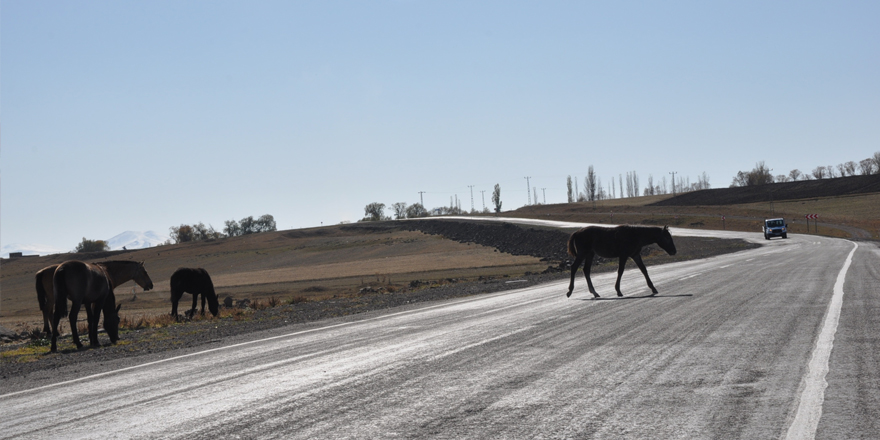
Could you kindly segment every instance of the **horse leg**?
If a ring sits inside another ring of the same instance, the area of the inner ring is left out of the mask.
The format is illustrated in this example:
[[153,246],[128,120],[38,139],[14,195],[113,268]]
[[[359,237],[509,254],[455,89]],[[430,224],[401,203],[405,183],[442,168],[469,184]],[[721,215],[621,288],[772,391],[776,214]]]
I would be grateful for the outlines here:
[[98,323],[100,315],[100,309],[98,308],[98,303],[92,303],[90,304],[85,304],[87,314],[88,332],[90,347],[99,347],[100,345],[98,338]]
[[171,316],[177,318],[178,316],[177,307],[178,309],[178,303],[182,296],[183,291],[178,291],[172,288],[171,295],[171,299],[172,305]]
[[187,316],[191,318],[196,315],[195,314],[197,310],[197,309],[199,294],[194,292],[193,294],[192,292],[192,305],[191,309],[187,312]]
[[571,277],[568,292],[565,296],[570,297],[573,291],[576,274],[577,271],[583,262],[584,258],[582,255],[577,255],[571,267]]
[[55,307],[53,315],[52,326],[51,343],[50,352],[55,353],[57,350],[57,340],[60,335],[60,321],[65,312],[59,307]]
[[619,262],[618,275],[615,287],[617,294],[617,296],[621,297],[623,296],[620,289],[620,284],[622,276],[624,272],[625,267],[628,257],[624,256],[619,258]]
[[640,270],[643,274],[647,282],[648,287],[653,291],[652,296],[657,294],[658,292],[654,286],[648,275],[646,267],[644,264],[640,255],[636,254],[633,258]]
[[201,310],[200,312],[201,316],[205,316],[205,310],[207,298],[207,294],[203,293],[201,295]]
[[585,259],[584,271],[585,277],[587,281],[589,290],[596,298],[600,296],[596,291],[591,281],[590,274],[592,264],[594,256],[594,252],[590,251],[587,255]]
[[79,338],[77,326],[77,321],[79,310],[81,305],[81,301],[73,300],[69,315],[69,320],[72,334],[72,338],[77,348],[77,349],[81,349],[83,346]]

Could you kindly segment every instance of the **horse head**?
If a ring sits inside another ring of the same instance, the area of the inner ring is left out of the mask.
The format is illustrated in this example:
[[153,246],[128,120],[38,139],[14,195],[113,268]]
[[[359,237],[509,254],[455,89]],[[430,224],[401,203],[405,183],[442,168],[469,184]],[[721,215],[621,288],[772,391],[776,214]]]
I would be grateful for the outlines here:
[[672,237],[669,231],[668,226],[665,226],[659,236],[657,242],[658,245],[670,255],[675,255],[677,251],[676,250]]
[[133,277],[134,281],[146,291],[153,289],[153,283],[150,278],[144,266],[144,262],[142,260],[138,265],[137,271]]

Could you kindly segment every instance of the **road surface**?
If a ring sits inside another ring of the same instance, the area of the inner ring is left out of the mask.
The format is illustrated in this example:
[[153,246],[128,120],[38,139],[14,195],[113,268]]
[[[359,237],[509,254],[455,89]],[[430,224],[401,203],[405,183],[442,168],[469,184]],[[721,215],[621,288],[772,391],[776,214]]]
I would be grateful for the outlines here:
[[236,438],[877,438],[880,434],[880,355],[877,347],[880,330],[880,251],[874,244],[807,236],[769,241],[763,248],[701,260],[647,267],[660,294],[649,298],[644,279],[632,263],[622,279],[623,298],[614,297],[614,273],[593,275],[594,284],[603,298],[594,301],[580,272],[572,298],[565,298],[568,281],[326,322],[318,327],[285,327],[268,337],[91,376],[85,370],[41,386],[0,387],[0,438],[92,438],[96,437],[210,439]]

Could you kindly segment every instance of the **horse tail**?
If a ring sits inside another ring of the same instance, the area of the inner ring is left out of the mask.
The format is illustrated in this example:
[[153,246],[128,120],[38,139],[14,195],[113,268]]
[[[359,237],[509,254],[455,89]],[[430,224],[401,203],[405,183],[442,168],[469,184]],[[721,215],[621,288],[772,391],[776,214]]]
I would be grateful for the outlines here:
[[568,253],[573,257],[576,257],[577,255],[576,240],[576,236],[577,232],[573,233],[572,233],[568,241],[567,248]]
[[45,311],[47,307],[47,293],[45,290],[42,280],[42,272],[38,272],[36,276],[36,288],[39,305],[41,311]]
[[203,293],[207,298],[209,304],[209,308],[215,317],[219,311],[219,301],[209,274],[203,270],[204,276],[205,286],[205,290]]
[[55,313],[57,314],[60,312],[63,317],[68,314],[67,298],[68,298],[67,284],[65,280],[65,276],[67,273],[67,266],[61,265],[55,272],[53,278],[55,302]]

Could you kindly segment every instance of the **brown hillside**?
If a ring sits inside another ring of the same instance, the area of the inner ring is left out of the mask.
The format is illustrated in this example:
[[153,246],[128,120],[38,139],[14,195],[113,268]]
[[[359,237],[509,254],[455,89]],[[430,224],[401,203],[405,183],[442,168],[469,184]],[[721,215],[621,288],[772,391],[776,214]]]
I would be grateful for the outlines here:
[[744,187],[710,189],[691,192],[686,193],[652,203],[648,206],[690,206],[733,205],[763,202],[829,197],[835,197],[880,192],[880,174],[873,175],[779,183]]

